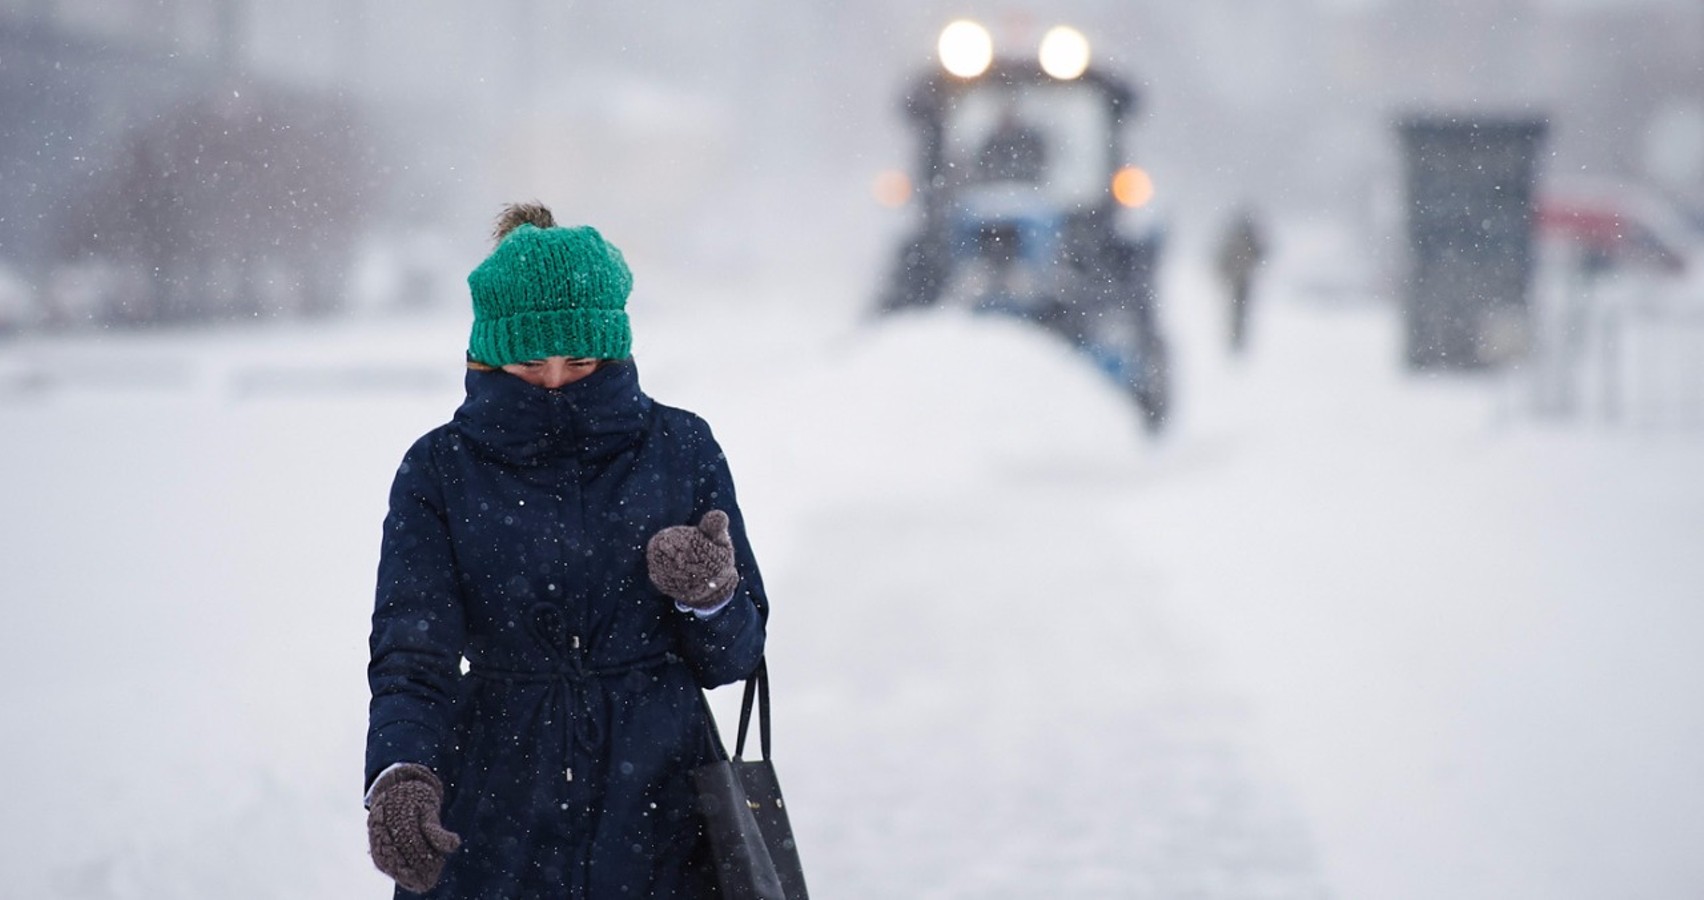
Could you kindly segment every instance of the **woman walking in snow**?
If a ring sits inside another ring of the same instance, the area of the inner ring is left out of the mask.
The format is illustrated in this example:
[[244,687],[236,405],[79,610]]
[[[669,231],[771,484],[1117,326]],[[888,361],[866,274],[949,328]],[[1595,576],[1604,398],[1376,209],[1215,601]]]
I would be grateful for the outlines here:
[[723,455],[703,419],[653,401],[639,388],[625,303],[633,280],[620,252],[591,227],[559,228],[545,207],[509,206],[498,222],[496,248],[468,277],[474,309],[465,398],[451,421],[423,436],[407,453],[396,475],[384,530],[370,645],[370,716],[365,769],[371,858],[404,891],[455,900],[536,898],[715,898],[708,848],[697,823],[690,771],[715,758],[700,690],[746,678],[763,656],[767,603]]

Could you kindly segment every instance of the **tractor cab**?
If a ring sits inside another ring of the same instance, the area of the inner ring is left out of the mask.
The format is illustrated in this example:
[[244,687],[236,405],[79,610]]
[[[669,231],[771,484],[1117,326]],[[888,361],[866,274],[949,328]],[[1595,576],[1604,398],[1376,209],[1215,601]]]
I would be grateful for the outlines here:
[[1050,31],[1037,58],[996,57],[987,31],[964,20],[948,27],[940,42],[942,68],[925,72],[908,91],[903,106],[917,136],[918,156],[914,180],[917,229],[901,248],[880,302],[884,311],[944,305],[1011,314],[1048,329],[1071,341],[1131,394],[1151,430],[1164,423],[1167,396],[1165,343],[1154,327],[1154,273],[1161,239],[1157,228],[1130,233],[1127,224],[1152,196],[1147,174],[1129,162],[1123,138],[1136,107],[1136,93],[1127,83],[1089,64],[1087,41],[1071,28]]

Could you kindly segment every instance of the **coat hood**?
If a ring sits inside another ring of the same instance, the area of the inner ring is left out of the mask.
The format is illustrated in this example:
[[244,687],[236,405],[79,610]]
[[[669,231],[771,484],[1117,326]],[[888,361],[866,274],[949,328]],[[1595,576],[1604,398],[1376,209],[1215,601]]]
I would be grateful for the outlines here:
[[453,425],[480,452],[511,464],[536,464],[563,457],[595,458],[615,453],[639,439],[654,403],[639,387],[636,366],[630,359],[606,362],[589,376],[557,389],[540,388],[506,372],[469,370],[465,378],[466,398],[454,415]]

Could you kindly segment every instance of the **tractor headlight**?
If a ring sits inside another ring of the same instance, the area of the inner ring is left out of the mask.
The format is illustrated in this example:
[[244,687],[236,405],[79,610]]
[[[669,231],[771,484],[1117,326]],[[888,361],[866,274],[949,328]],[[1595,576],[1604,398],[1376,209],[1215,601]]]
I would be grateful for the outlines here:
[[910,200],[912,193],[912,186],[909,178],[903,173],[896,170],[885,170],[877,175],[872,185],[872,191],[877,202],[884,207],[895,208],[903,206]]
[[992,62],[993,52],[992,37],[986,28],[970,20],[958,20],[951,23],[942,31],[938,43],[938,51],[941,64],[950,74],[963,78],[973,78],[985,72]]
[[1051,77],[1061,80],[1072,80],[1082,75],[1088,66],[1090,53],[1089,43],[1082,33],[1068,26],[1056,26],[1045,34],[1039,48],[1039,61],[1044,71]]
[[1147,205],[1154,198],[1155,188],[1151,176],[1142,168],[1134,166],[1124,166],[1115,173],[1111,186],[1113,195],[1117,202],[1126,207],[1139,208]]

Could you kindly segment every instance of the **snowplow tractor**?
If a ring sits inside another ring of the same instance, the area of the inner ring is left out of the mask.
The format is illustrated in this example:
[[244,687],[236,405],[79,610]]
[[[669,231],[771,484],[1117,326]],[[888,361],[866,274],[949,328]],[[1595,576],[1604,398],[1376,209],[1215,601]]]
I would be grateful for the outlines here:
[[1064,27],[1048,33],[1038,59],[995,56],[986,30],[961,20],[942,33],[939,68],[932,68],[916,80],[904,98],[904,111],[918,138],[911,200],[919,215],[915,231],[902,244],[880,299],[880,310],[889,313],[925,307],[952,306],[1019,317],[1070,341],[1131,395],[1149,431],[1158,431],[1166,421],[1168,393],[1165,342],[1155,328],[1155,275],[1163,234],[1144,213],[1153,191],[1146,172],[1128,163],[1123,133],[1136,112],[1136,93],[1128,83],[1088,64],[1087,42]]

